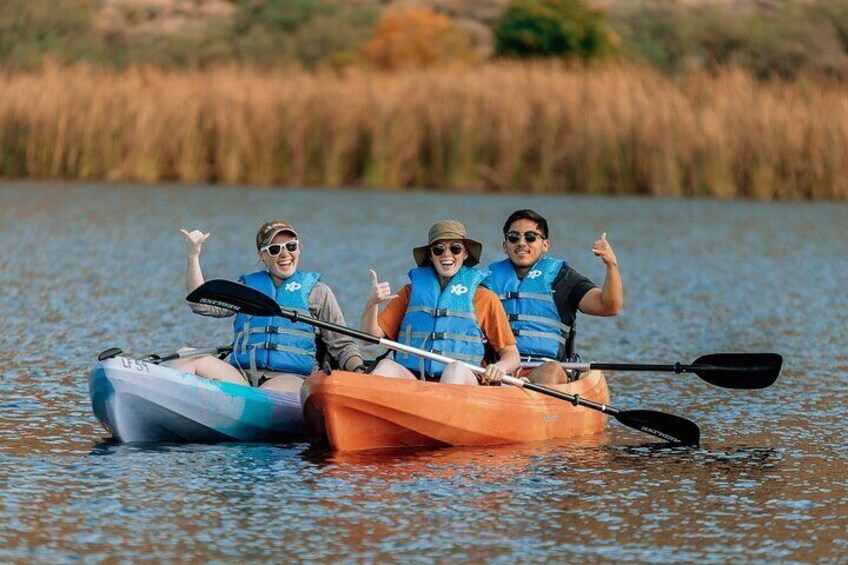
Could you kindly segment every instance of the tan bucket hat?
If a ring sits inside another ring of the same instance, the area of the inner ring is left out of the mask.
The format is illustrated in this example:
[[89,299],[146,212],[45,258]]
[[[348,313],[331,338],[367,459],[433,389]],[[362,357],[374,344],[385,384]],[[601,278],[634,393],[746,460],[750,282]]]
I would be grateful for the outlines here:
[[283,219],[273,219],[262,224],[259,229],[256,236],[256,246],[258,250],[267,245],[280,233],[288,232],[298,239],[298,235],[290,222]]
[[470,267],[478,264],[482,253],[482,244],[479,242],[468,237],[467,232],[463,224],[454,220],[443,220],[433,225],[429,230],[428,241],[426,245],[420,246],[413,249],[413,255],[415,262],[418,266],[422,266],[429,261],[430,253],[430,246],[437,241],[449,239],[456,240],[463,240],[469,255],[463,264]]

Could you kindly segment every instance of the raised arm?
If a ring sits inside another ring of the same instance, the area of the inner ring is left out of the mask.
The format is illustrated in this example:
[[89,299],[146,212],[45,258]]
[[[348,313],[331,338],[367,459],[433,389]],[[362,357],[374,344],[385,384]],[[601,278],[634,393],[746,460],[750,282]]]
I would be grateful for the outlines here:
[[372,287],[366,302],[360,321],[360,328],[364,331],[370,334],[381,338],[386,336],[378,324],[379,308],[381,304],[398,296],[391,293],[389,282],[379,282],[375,270],[370,270],[372,281]]
[[201,269],[199,258],[204,244],[211,234],[202,232],[198,230],[194,230],[190,232],[184,229],[180,229],[181,234],[184,236],[187,249],[187,264],[185,282],[188,295],[205,282]]
[[594,242],[592,249],[593,253],[601,259],[606,267],[606,274],[602,289],[595,288],[586,293],[580,302],[578,307],[581,312],[592,315],[601,316],[615,316],[620,310],[623,304],[623,286],[616,256],[611,246],[606,239],[605,231],[599,239]]

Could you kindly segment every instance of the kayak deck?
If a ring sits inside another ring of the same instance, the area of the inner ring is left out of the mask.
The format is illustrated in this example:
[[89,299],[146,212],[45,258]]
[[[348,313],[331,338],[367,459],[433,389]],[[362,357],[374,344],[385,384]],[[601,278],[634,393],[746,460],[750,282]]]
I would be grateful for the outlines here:
[[[511,386],[487,387],[456,385],[388,378],[379,376],[335,371],[330,375],[315,373],[305,382],[303,391],[305,419],[316,432],[326,436],[331,448],[337,451],[352,451],[368,449],[422,446],[492,445],[573,437],[597,433],[604,429],[607,416],[598,411],[574,406],[569,402]],[[577,382],[550,387],[604,404],[609,403],[609,395],[604,375],[598,371],[590,371]]]
[[178,442],[209,443],[226,441],[253,442],[289,441],[309,434],[303,415],[298,393],[271,392],[236,384],[213,381],[167,367],[129,358],[117,357],[94,364],[89,373],[89,389],[93,412],[102,425],[116,439],[123,442]]

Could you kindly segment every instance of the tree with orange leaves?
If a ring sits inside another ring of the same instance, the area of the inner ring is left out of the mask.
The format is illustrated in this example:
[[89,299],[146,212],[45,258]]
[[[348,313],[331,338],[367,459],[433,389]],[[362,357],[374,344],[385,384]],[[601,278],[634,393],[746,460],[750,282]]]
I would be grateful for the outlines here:
[[447,17],[426,8],[404,11],[392,10],[386,13],[377,26],[373,37],[363,48],[366,57],[375,67],[386,70],[436,66],[455,61],[469,61],[474,57],[468,36]]

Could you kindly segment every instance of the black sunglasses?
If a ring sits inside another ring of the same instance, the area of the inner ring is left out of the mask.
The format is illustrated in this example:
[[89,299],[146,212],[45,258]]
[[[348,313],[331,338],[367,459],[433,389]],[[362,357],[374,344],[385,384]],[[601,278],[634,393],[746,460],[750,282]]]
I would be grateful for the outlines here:
[[519,242],[523,236],[527,243],[534,243],[538,239],[544,239],[540,233],[533,231],[528,231],[523,233],[515,231],[511,231],[505,234],[506,240],[510,243],[515,244]]
[[440,256],[444,254],[446,250],[449,250],[451,254],[455,256],[460,255],[464,251],[465,247],[462,243],[452,243],[447,248],[444,244],[439,244],[435,245],[430,248],[431,253],[435,256]]
[[272,244],[262,247],[259,252],[266,251],[270,256],[275,257],[279,255],[282,251],[284,247],[288,252],[293,253],[298,251],[299,247],[299,241],[295,239],[296,240],[290,240],[282,244]]

